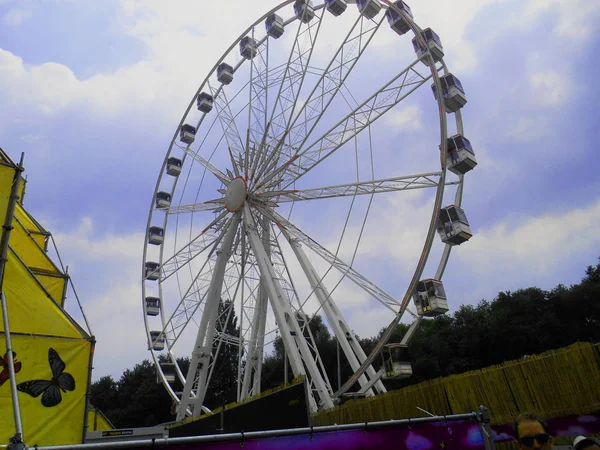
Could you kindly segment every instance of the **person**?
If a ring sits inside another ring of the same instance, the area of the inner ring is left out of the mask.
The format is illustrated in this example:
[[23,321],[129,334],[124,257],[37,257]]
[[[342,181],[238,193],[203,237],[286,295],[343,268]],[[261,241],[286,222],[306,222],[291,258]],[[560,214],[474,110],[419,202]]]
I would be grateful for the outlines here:
[[532,449],[538,449],[549,450],[554,447],[554,438],[550,435],[548,425],[543,419],[536,415],[528,413],[523,413],[516,418],[513,424],[513,430],[516,441],[516,445],[519,450]]
[[573,443],[573,450],[600,450],[600,440],[595,438],[590,438],[583,436],[578,436]]

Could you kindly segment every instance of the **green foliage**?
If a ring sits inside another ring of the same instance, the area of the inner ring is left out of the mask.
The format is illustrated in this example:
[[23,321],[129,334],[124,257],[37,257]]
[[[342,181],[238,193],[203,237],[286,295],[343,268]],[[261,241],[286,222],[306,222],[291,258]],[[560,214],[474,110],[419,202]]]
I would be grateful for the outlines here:
[[[568,287],[560,285],[548,292],[534,287],[511,292],[502,292],[492,301],[482,300],[476,305],[462,305],[452,314],[423,320],[410,343],[414,376],[407,380],[389,383],[387,388],[392,389],[434,378],[473,370],[566,346],[578,341],[600,342],[600,264],[587,268],[581,283]],[[108,376],[101,378],[91,386],[91,404],[102,410],[117,427],[150,426],[173,420],[170,414],[171,401],[161,383],[157,384],[154,366],[148,361],[143,361],[116,381]],[[235,400],[237,383],[237,347],[231,344],[223,344],[219,350],[210,390],[204,402],[212,409]],[[309,327],[334,391],[338,386],[338,345],[320,315],[310,318]],[[276,338],[273,353],[264,359],[261,378],[263,390],[280,386],[284,381],[284,347],[281,338]],[[219,308],[218,331],[233,336],[238,336],[237,318],[229,302],[223,301]],[[380,333],[375,337],[358,339],[364,350],[368,355],[381,337]],[[341,383],[347,380],[352,371],[341,351],[340,362]],[[410,326],[400,323],[389,342],[399,342]],[[180,359],[178,364],[186,374],[190,360]],[[287,372],[289,381],[294,377],[291,369]],[[381,359],[376,359],[375,368],[381,367]],[[176,385],[174,390],[181,390],[182,386]]]

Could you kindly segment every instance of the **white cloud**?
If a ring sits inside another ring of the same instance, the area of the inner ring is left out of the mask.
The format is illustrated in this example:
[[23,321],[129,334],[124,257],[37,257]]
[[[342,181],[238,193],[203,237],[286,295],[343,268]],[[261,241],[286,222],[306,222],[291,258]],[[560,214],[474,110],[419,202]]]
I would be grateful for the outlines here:
[[558,272],[565,261],[575,256],[589,253],[591,249],[597,249],[600,244],[600,236],[597,232],[597,225],[600,220],[600,201],[591,205],[562,212],[505,221],[483,229],[477,229],[474,236],[468,243],[460,247],[456,255],[465,266],[469,267],[470,272],[485,277],[498,277],[504,279],[520,279],[524,277],[531,279],[547,276]]
[[554,31],[558,36],[570,38],[580,43],[585,42],[593,37],[597,19],[600,15],[600,3],[586,0],[574,0],[567,2],[559,0],[529,0],[521,11],[522,23],[527,26],[531,26],[533,22],[539,19],[542,14],[550,12],[558,15],[558,20]]
[[555,71],[547,71],[543,72],[536,72],[529,74],[529,83],[532,89],[532,94],[540,105],[545,106],[559,106],[565,103],[571,96],[571,85],[562,75]]
[[19,25],[26,19],[31,15],[31,11],[23,9],[17,8],[13,8],[8,11],[2,18],[2,24],[6,26],[11,26],[15,27]]
[[422,129],[421,112],[420,108],[415,105],[405,107],[399,110],[393,110],[384,116],[387,123],[397,131],[417,131]]
[[[148,353],[142,312],[141,277],[141,250],[143,234],[137,233],[116,236],[95,234],[91,218],[84,218],[75,230],[64,233],[53,233],[58,249],[65,264],[69,265],[71,274],[90,326],[97,340],[94,365],[93,379],[109,374],[118,378],[125,369],[131,368],[143,359],[151,357]],[[74,298],[67,298],[68,311],[76,308]]]
[[507,133],[508,136],[516,139],[522,142],[533,142],[545,136],[550,131],[548,121],[545,117],[541,116],[533,117],[527,117],[523,116],[518,118],[516,124],[510,127]]

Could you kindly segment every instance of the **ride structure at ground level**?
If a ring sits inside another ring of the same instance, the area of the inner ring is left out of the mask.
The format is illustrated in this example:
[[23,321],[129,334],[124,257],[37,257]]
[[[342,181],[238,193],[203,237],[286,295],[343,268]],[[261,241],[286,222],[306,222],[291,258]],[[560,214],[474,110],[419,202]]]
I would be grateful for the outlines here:
[[[310,412],[334,407],[351,388],[364,397],[386,392],[382,379],[410,376],[412,369],[401,357],[422,317],[444,314],[449,308],[442,280],[452,247],[466,242],[473,233],[461,205],[465,174],[476,165],[473,149],[464,134],[461,110],[467,100],[460,80],[447,69],[440,37],[430,28],[420,29],[405,2],[327,0],[319,4],[308,0],[289,0],[265,14],[236,39],[200,85],[183,116],[164,159],[152,198],[147,227],[142,270],[142,301],[148,344],[160,378],[178,406],[177,420],[199,416],[205,409],[204,400],[215,374],[219,351],[234,346],[237,356],[237,401],[260,394],[262,364],[265,352],[281,339],[294,377],[307,377]],[[414,227],[423,244],[413,257],[414,271],[399,284],[385,284],[373,264],[360,263],[362,235],[389,236],[396,232],[409,233]],[[337,391],[331,384],[310,331],[308,312],[322,312],[354,374]],[[403,152],[397,150],[389,125],[424,94],[431,105],[430,121],[440,126],[421,142],[407,140]],[[383,320],[380,327],[386,328],[371,355],[364,352],[352,327],[361,316],[348,320],[344,299],[357,291]],[[407,311],[416,319],[399,348],[388,347],[387,370],[375,371],[372,364]],[[407,217],[400,230],[389,230],[387,220],[368,220],[373,211],[385,207],[389,218]],[[399,197],[417,191],[432,213],[424,214]],[[436,231],[442,240],[435,256],[439,258],[428,265]],[[178,365],[177,357],[192,355],[187,375]],[[170,360],[169,371],[159,356],[164,350]],[[454,193],[453,203],[443,206],[444,195]],[[410,207],[407,211],[389,207],[395,202]],[[395,49],[384,58],[380,52],[386,46]],[[426,146],[418,152],[410,151],[409,145]],[[182,392],[174,390],[174,379],[183,385]],[[388,292],[405,292],[399,299]],[[416,313],[407,308],[413,300]],[[425,269],[434,272],[423,278]]]

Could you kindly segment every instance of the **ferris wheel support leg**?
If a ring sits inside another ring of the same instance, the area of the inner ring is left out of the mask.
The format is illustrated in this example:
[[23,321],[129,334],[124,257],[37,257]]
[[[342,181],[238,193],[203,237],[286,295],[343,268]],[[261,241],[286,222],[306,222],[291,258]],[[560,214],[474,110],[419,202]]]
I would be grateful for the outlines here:
[[[194,418],[200,415],[206,391],[208,375],[210,368],[213,341],[226,266],[230,256],[231,250],[241,218],[241,213],[236,213],[232,219],[222,244],[217,253],[217,258],[206,300],[204,312],[200,324],[182,396],[177,415],[177,420],[184,420],[187,408],[191,409]],[[196,385],[195,398],[191,393]]]
[[[286,230],[282,228],[282,232],[290,244],[311,286],[317,297],[342,349],[344,352],[353,371],[358,371],[362,363],[366,359],[366,355],[339,309],[332,300],[330,294],[319,278],[313,266],[310,262],[302,248],[300,242],[289,235]],[[383,384],[378,378],[376,382],[369,383],[366,376],[364,374],[359,377],[359,383],[362,389],[369,385],[371,385],[365,390],[368,396],[374,394],[370,386],[374,385],[375,389],[380,393],[388,392]],[[377,375],[372,365],[366,372],[370,379],[374,379]]]
[[310,411],[314,412],[319,409],[312,391],[312,385],[319,396],[321,407],[326,409],[334,407],[334,405],[325,383],[313,357],[290,305],[286,298],[282,288],[277,279],[275,271],[258,234],[256,225],[248,204],[244,204],[244,220],[251,247],[255,255],[261,274],[264,278],[267,291],[281,334],[293,372],[295,377],[307,375],[305,365],[308,372],[310,391],[308,396]]
[[[250,396],[260,393],[261,389],[261,374],[264,349],[264,337],[268,304],[268,295],[263,275],[259,283],[258,300],[254,312],[252,326],[250,349],[244,374],[241,398],[242,400]],[[263,220],[263,234],[262,239],[265,250],[268,257],[270,254],[270,226],[269,219],[265,217]]]

